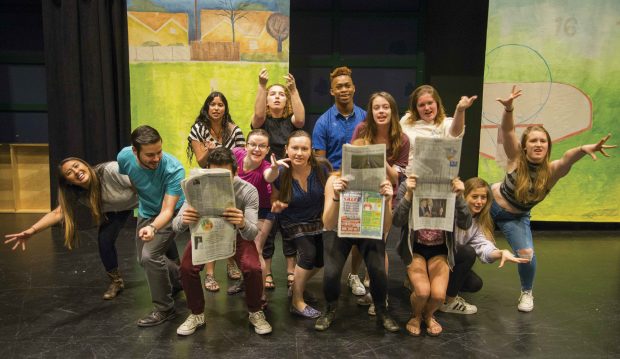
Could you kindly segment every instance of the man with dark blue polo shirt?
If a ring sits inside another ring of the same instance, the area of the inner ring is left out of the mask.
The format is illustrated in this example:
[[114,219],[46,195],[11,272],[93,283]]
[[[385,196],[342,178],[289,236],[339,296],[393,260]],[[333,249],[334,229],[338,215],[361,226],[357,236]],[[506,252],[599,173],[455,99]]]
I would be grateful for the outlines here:
[[[334,69],[330,74],[331,85],[330,93],[334,98],[334,105],[321,115],[315,124],[312,137],[313,148],[316,155],[323,156],[327,158],[335,170],[341,169],[342,150],[343,144],[350,143],[355,127],[366,118],[366,111],[354,104],[355,86],[352,79],[352,72],[347,66]],[[348,277],[348,284],[353,294],[361,296],[367,293],[357,273],[362,259],[354,246],[351,265],[352,271]],[[334,240],[331,233],[324,238],[328,241]]]
[[171,226],[171,219],[184,202],[184,198],[180,184],[185,175],[184,168],[176,158],[162,151],[162,140],[157,130],[149,126],[140,126],[131,133],[132,146],[123,148],[117,157],[120,173],[129,177],[138,194],[139,202],[136,237],[136,245],[138,261],[144,268],[154,308],[151,313],[137,322],[138,326],[145,327],[158,325],[173,318],[175,314],[173,295],[173,287],[180,288],[178,265],[165,256],[170,248],[175,249],[177,260],[178,254],[174,241],[175,235]]
[[350,143],[353,132],[356,126],[366,118],[366,111],[354,104],[355,86],[351,77],[352,71],[347,67],[338,67],[331,72],[330,76],[331,84],[330,93],[334,98],[335,104],[328,109],[325,113],[321,115],[315,124],[312,137],[313,147],[315,154],[326,157],[330,162],[335,170],[339,169],[341,165],[342,149],[343,144]]

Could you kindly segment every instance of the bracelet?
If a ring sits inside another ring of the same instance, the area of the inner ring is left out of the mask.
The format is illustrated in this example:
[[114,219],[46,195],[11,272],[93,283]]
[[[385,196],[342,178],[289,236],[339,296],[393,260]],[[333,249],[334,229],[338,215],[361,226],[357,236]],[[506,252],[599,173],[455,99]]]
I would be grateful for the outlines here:
[[335,202],[340,202],[340,201],[339,197],[334,197],[331,199]]
[[510,113],[514,111],[514,106],[512,106],[509,111],[506,107],[504,108],[505,112],[506,112]]
[[147,226],[150,227],[153,229],[153,233],[156,234],[157,234],[158,230],[154,225],[150,224]]

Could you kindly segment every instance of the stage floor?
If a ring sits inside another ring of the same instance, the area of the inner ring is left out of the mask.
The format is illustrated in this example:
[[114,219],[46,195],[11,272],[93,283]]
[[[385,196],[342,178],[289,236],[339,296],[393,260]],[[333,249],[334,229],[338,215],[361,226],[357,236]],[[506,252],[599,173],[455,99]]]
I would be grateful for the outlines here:
[[[392,313],[402,327],[398,334],[386,333],[366,312],[368,308],[356,305],[355,298],[346,287],[343,272],[343,288],[336,320],[327,332],[315,332],[313,320],[304,320],[289,314],[284,261],[277,242],[273,270],[277,289],[269,293],[269,309],[265,312],[274,329],[272,335],[258,336],[249,325],[243,294],[228,296],[224,261],[217,263],[216,274],[222,288],[217,294],[206,293],[206,327],[187,337],[177,336],[176,329],[189,314],[183,293],[178,296],[176,302],[177,318],[158,327],[138,328],[135,321],[152,310],[144,273],[136,261],[134,239],[134,220],[128,222],[117,242],[120,266],[127,287],[115,300],[105,301],[100,298],[109,283],[98,255],[96,241],[83,235],[80,247],[72,251],[64,249],[59,228],[40,233],[30,241],[26,252],[12,250],[4,244],[0,250],[0,358],[34,357],[39,358],[179,358],[202,357],[231,358],[358,358],[419,356],[424,357],[471,357],[478,358],[523,357],[601,358],[620,357],[620,312],[618,308],[620,293],[620,231],[535,231],[534,236],[539,265],[534,289],[535,309],[530,313],[518,313],[516,306],[519,295],[519,281],[515,265],[507,264],[504,268],[476,263],[475,271],[484,279],[484,287],[479,293],[463,295],[469,302],[478,305],[478,313],[473,315],[437,314],[445,332],[439,337],[410,337],[403,328],[410,316],[409,293],[403,286],[404,267],[394,252],[395,241],[388,242],[390,264],[389,303]],[[23,214],[1,214],[0,219],[0,234],[12,233],[29,227],[40,215]],[[321,300],[318,309],[323,308],[321,271],[307,286]],[[177,243],[181,253],[188,239],[184,234]],[[502,237],[498,238],[499,248],[508,248]]]

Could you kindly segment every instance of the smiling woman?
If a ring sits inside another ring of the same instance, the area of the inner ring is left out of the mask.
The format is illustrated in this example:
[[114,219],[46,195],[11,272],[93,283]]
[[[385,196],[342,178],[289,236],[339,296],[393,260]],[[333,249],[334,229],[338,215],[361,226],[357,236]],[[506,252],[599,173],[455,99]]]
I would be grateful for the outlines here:
[[[58,223],[62,222],[64,226],[64,242],[67,249],[72,249],[77,243],[78,237],[76,232],[80,229],[92,227],[93,224],[99,227],[98,240],[100,258],[112,282],[103,296],[104,299],[113,299],[124,287],[123,280],[118,270],[118,263],[115,245],[116,239],[132,209],[137,206],[137,197],[130,182],[128,177],[120,174],[117,162],[108,162],[92,167],[82,159],[71,157],[63,160],[58,166],[59,206],[39,220],[28,229],[18,233],[6,235],[5,244],[14,244],[13,249],[20,247],[25,251],[27,240],[35,234]],[[90,215],[90,221],[82,216],[76,216],[85,209]]]

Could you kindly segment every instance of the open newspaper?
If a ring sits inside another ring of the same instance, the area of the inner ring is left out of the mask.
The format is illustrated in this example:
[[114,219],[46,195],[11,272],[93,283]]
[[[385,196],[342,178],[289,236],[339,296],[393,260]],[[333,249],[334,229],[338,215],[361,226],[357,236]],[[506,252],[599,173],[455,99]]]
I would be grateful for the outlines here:
[[235,207],[235,198],[231,172],[225,169],[191,169],[189,177],[182,181],[181,185],[188,204],[197,210],[201,217],[197,223],[190,226],[192,253],[192,261],[195,266],[216,260],[227,258],[235,254],[236,228],[220,216],[227,207]]
[[416,188],[414,193],[410,216],[410,223],[413,223],[413,230],[426,229],[437,229],[449,231],[453,230],[455,203],[456,195],[452,191],[452,180],[458,176],[460,161],[462,139],[417,137],[415,141],[414,158],[412,173],[418,176]]
[[385,202],[384,197],[379,194],[378,190],[381,183],[386,177],[385,165],[386,161],[386,148],[384,144],[361,146],[353,146],[346,143],[343,147],[343,156],[341,169],[343,178],[348,179],[348,188],[340,195],[340,201],[338,225],[338,237],[366,238],[382,240]]

